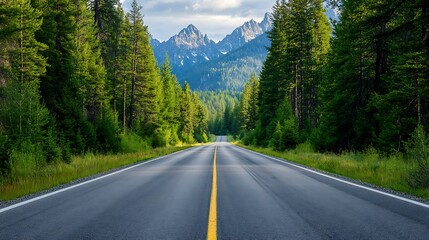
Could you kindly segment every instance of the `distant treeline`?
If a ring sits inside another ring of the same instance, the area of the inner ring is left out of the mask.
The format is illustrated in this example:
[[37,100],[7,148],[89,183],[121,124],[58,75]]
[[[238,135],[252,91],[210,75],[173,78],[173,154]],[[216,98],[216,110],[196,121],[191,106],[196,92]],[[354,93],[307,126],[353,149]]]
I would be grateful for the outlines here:
[[182,88],[172,73],[168,61],[159,69],[156,64],[150,42],[150,36],[142,18],[141,9],[134,0],[131,11],[125,15],[119,0],[0,0],[0,171],[2,175],[10,175],[22,168],[37,166],[57,161],[69,161],[72,155],[81,154],[89,151],[101,153],[122,151],[121,139],[128,134],[139,137],[141,141],[152,147],[172,145],[182,142],[190,143],[208,141],[208,111],[186,82]]

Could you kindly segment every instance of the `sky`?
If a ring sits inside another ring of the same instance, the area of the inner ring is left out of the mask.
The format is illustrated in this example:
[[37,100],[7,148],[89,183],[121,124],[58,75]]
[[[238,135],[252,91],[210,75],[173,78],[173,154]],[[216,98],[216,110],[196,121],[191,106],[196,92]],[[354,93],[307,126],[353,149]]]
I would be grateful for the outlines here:
[[[142,12],[144,16],[144,21],[153,37],[161,41],[165,41],[179,32],[190,24],[195,25],[203,34],[207,34],[209,38],[217,42],[223,39],[226,35],[231,33],[234,29],[241,25],[245,22],[253,19],[259,22],[263,19],[265,13],[270,12],[276,0],[136,0],[143,7]],[[128,12],[131,0],[122,0],[124,9]]]

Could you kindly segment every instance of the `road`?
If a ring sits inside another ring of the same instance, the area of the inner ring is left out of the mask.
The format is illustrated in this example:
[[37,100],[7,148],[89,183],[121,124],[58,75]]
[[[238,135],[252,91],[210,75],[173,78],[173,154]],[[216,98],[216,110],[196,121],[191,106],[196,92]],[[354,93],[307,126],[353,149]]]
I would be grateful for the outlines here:
[[221,239],[411,239],[429,239],[429,206],[403,200],[354,185],[269,158],[232,145],[225,142],[225,137],[218,137],[218,142],[210,145],[197,147],[173,154],[157,160],[144,163],[118,173],[30,202],[0,210],[0,239],[206,239],[210,223],[209,218],[215,219],[214,237]]

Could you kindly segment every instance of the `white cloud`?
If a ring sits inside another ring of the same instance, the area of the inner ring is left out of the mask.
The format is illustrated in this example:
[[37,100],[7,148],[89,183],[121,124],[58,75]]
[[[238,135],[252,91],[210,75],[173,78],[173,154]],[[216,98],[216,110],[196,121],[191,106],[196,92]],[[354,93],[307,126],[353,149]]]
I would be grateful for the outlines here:
[[228,9],[237,8],[241,6],[241,0],[200,0],[202,1],[198,1],[192,5],[193,10],[208,10],[206,9],[213,10],[223,10]]
[[[176,34],[182,29],[190,24],[194,24],[203,34],[207,34],[213,40],[218,41],[228,34],[232,32],[235,28],[252,19],[259,21],[263,18],[265,13],[270,11],[276,0],[137,0],[139,4],[143,7],[142,12],[144,15],[145,24],[149,26],[149,30],[154,37],[163,41]],[[121,0],[125,9],[128,10],[132,0]]]

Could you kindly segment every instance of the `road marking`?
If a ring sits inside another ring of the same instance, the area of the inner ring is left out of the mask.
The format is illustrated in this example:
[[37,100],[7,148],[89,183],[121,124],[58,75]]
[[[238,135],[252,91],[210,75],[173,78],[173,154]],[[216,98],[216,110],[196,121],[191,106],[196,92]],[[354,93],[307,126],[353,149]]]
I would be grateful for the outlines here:
[[319,172],[291,163],[286,160],[282,160],[263,154],[244,148],[237,146],[238,147],[249,152],[254,153],[263,157],[276,161],[285,165],[293,166],[294,167],[313,173],[328,178],[356,187],[363,189],[380,194],[393,198],[425,208],[429,209],[429,205],[416,201],[385,192],[368,187],[354,183],[341,179]]
[[4,208],[0,209],[0,213],[2,213],[27,204],[55,195],[84,185],[103,179],[134,168],[153,162],[185,151],[192,149],[193,148],[190,148],[182,150],[170,154],[152,159],[139,164],[134,165],[130,167],[122,169],[100,177],[93,179],[65,188],[52,192],[33,198]]
[[213,169],[213,173],[212,190],[211,195],[210,206],[208,224],[207,240],[216,240],[217,238],[217,178],[216,161],[217,145],[216,145],[214,154]]

